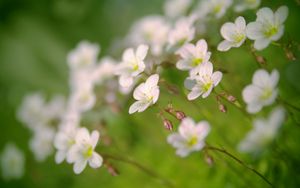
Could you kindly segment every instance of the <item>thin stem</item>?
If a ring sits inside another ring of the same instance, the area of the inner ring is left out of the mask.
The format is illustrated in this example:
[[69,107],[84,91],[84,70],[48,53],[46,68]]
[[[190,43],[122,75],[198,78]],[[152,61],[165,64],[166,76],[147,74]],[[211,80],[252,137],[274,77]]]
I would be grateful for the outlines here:
[[147,174],[152,177],[155,178],[160,181],[160,182],[168,187],[174,188],[175,187],[173,183],[170,181],[160,176],[160,175],[148,168],[135,161],[124,157],[116,156],[109,154],[102,154],[103,157],[107,159],[115,160],[121,162],[129,164],[139,169]]
[[278,102],[282,103],[282,104],[291,108],[295,110],[300,112],[300,108],[293,105],[287,102],[281,98],[278,98]]
[[266,182],[270,187],[274,187],[274,186],[269,180],[256,170],[252,167],[246,164],[241,160],[239,159],[235,156],[224,149],[211,146],[206,146],[205,149],[210,150],[217,151],[226,155],[234,160],[241,165],[250,170]]

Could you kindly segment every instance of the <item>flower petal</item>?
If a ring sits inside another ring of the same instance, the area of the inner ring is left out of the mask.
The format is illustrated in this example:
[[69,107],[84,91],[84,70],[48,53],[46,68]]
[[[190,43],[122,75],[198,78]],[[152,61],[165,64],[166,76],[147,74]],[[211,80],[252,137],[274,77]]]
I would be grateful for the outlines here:
[[87,160],[79,160],[75,162],[73,168],[73,169],[75,173],[75,174],[79,174],[83,171],[87,164]]
[[212,78],[214,85],[215,86],[217,86],[221,80],[223,75],[222,72],[218,71],[217,71],[213,73]]
[[122,60],[124,61],[122,62],[131,62],[136,60],[135,53],[134,55],[134,50],[131,48],[129,48],[125,50],[123,54]]
[[224,51],[222,52],[227,51],[232,47],[232,43],[226,40],[223,40],[223,41],[219,43],[217,49],[220,51]]
[[280,7],[279,7],[277,11],[275,13],[275,15],[274,13],[276,23],[281,24],[283,24],[287,18],[288,16],[289,11],[287,6],[282,6]]
[[136,56],[140,61],[144,60],[148,52],[149,47],[146,45],[142,45],[144,44],[140,45],[139,45],[136,52]]
[[55,162],[58,164],[62,163],[65,158],[66,158],[66,154],[65,151],[59,150],[58,150],[55,155]]
[[246,34],[249,39],[254,40],[264,38],[263,31],[262,33],[263,29],[263,25],[259,22],[252,22],[248,24],[246,28]]
[[91,134],[90,138],[91,144],[93,147],[94,148],[95,148],[98,142],[100,134],[99,133],[97,130],[94,130]]
[[93,151],[92,157],[88,160],[89,164],[92,168],[98,168],[102,165],[103,161],[103,159],[98,153],[94,152]]
[[265,48],[269,45],[271,41],[269,39],[263,38],[261,39],[259,39],[255,40],[254,44],[254,48],[257,50],[263,50]]

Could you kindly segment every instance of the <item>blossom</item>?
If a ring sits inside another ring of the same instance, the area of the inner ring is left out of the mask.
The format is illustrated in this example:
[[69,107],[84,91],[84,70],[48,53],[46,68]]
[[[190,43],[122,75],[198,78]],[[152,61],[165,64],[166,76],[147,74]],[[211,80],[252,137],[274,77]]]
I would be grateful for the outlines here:
[[53,141],[55,133],[52,127],[39,126],[36,130],[35,128],[33,139],[32,137],[29,143],[30,148],[34,155],[35,159],[39,162],[45,161],[47,157],[51,155],[53,151]]
[[191,117],[187,117],[182,120],[180,125],[178,129],[178,133],[174,133],[168,136],[167,140],[169,144],[170,144],[177,149],[176,154],[182,157],[185,157],[192,152],[201,150],[205,145],[205,139],[208,134],[210,131],[210,126],[208,122],[206,121],[200,121],[200,122],[196,124],[193,119],[189,118]]
[[261,1],[262,0],[239,0],[239,2],[235,5],[234,10],[237,12],[241,12],[247,9],[254,9],[258,7],[260,5]]
[[271,75],[266,71],[262,69],[258,69],[254,74],[252,80],[252,84],[246,86],[242,92],[242,95],[244,100],[247,104],[247,111],[250,113],[255,113],[259,112],[262,108],[263,106],[267,106],[272,104],[275,100],[277,96],[278,93],[277,84],[279,80],[279,73],[276,69],[272,71]]
[[103,160],[101,156],[96,152],[94,151],[98,141],[99,137],[99,132],[97,131],[93,131],[90,135],[89,132],[86,128],[80,128],[77,132],[75,138],[75,144],[73,144],[69,151],[67,155],[67,162],[70,163],[74,163],[73,169],[76,174],[78,174],[82,172],[88,163],[92,168],[99,168],[102,164]]
[[81,112],[85,112],[91,109],[95,105],[96,101],[96,97],[93,91],[93,90],[92,86],[85,86],[87,87],[83,87],[79,90],[77,90],[71,93],[71,95],[69,99],[69,106],[71,106],[75,110]]
[[82,41],[77,45],[76,49],[75,49],[68,54],[67,60],[68,64],[72,70],[77,70],[89,68],[94,65],[97,61],[97,57],[100,50],[99,46],[97,44],[93,44],[87,41]]
[[216,18],[220,18],[225,14],[227,10],[232,4],[232,0],[201,0],[198,6],[197,13],[200,18],[204,18],[208,15],[212,15]]
[[164,5],[164,11],[167,16],[171,18],[175,18],[181,16],[186,13],[192,2],[191,0],[167,0]]
[[177,62],[176,67],[181,70],[190,70],[194,71],[198,69],[199,65],[200,67],[202,63],[208,62],[211,55],[211,52],[207,51],[207,44],[205,40],[202,39],[198,41],[196,45],[194,45],[190,43],[186,44],[177,51],[176,54],[180,55],[181,59]]
[[193,21],[194,22],[192,18],[185,18],[185,17],[176,21],[174,28],[169,32],[168,40],[169,48],[172,47],[179,47],[193,40],[195,33],[195,29],[193,25]]
[[197,75],[188,77],[185,81],[185,87],[191,91],[188,95],[188,100],[193,100],[199,97],[200,96],[202,96],[202,98],[205,98],[211,93],[212,89],[218,85],[222,78],[222,73],[219,71],[213,72],[213,66],[211,62],[207,62],[200,65],[199,72]]
[[243,44],[246,39],[246,23],[244,18],[240,16],[241,17],[236,18],[235,23],[228,22],[224,24],[221,28],[221,34],[224,39],[220,44],[219,42],[218,49],[220,51],[228,51],[230,48],[235,47],[239,47]]
[[122,61],[119,65],[117,69],[116,74],[119,75],[119,84],[123,87],[129,87],[133,84],[134,80],[134,78],[144,71],[145,67],[145,65],[144,60],[147,54],[149,47],[146,45],[139,45],[135,52],[133,48],[129,48],[125,50],[123,54]]
[[152,75],[143,83],[138,86],[134,91],[133,96],[137,101],[130,106],[129,111],[130,114],[137,112],[135,111],[142,112],[151,105],[156,103],[158,99],[159,95],[159,89],[158,84],[157,86],[159,79],[159,75],[157,74],[153,74],[155,75]]
[[256,153],[260,151],[273,141],[277,134],[285,118],[285,112],[284,108],[280,107],[276,107],[271,113],[268,119],[263,119],[259,118],[254,120],[253,128],[240,143],[238,147],[238,148],[241,152],[252,153]]
[[76,143],[75,141],[75,137],[77,133],[78,129],[77,126],[75,126],[71,124],[65,124],[65,125],[60,128],[60,129],[56,134],[54,140],[54,145],[57,150],[55,157],[55,160],[57,164],[61,163],[67,156],[68,153],[71,147]]
[[108,79],[113,77],[115,72],[116,66],[117,65],[115,60],[110,57],[106,56],[108,57],[103,57],[100,61],[97,66],[96,65],[94,69],[92,72],[92,78],[91,78],[96,84],[100,84],[104,81]]
[[287,18],[288,14],[288,7],[286,6],[282,6],[274,13],[270,8],[264,7],[266,8],[262,8],[256,13],[257,17],[255,22],[252,22],[247,25],[246,33],[248,38],[255,41],[254,44],[254,48],[258,50],[261,50],[265,48],[269,45],[271,41],[276,41],[280,39],[284,33],[284,26],[283,24]]
[[1,166],[3,179],[7,180],[14,179],[20,179],[24,174],[25,158],[23,152],[12,143],[7,143],[4,149],[4,150],[1,155]]
[[162,54],[164,46],[166,45],[167,41],[167,37],[170,29],[170,25],[164,17],[156,15],[151,15],[143,18],[137,21],[132,27],[129,34],[128,39],[127,39],[130,45],[132,45],[136,46],[140,44],[146,44],[150,46],[151,53],[156,56],[158,56]]

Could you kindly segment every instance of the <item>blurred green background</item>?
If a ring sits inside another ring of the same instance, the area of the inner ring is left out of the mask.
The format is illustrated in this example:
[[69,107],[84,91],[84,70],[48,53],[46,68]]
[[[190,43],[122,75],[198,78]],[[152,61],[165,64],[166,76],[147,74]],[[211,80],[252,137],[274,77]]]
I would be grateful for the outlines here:
[[[101,56],[111,53],[111,45],[114,41],[124,37],[134,20],[150,14],[162,14],[163,0],[18,0],[0,0],[0,118],[1,122],[0,141],[0,153],[7,141],[12,141],[26,153],[26,169],[25,176],[20,180],[5,182],[1,179],[0,187],[36,187],[51,188],[55,187],[74,188],[102,187],[108,188],[131,187],[156,188],[167,187],[158,180],[148,175],[136,168],[121,162],[111,161],[121,173],[118,177],[112,177],[104,167],[96,170],[88,168],[80,175],[75,175],[72,170],[72,166],[65,163],[56,166],[53,155],[45,163],[38,163],[34,161],[32,153],[28,150],[28,144],[31,134],[16,118],[16,111],[25,94],[35,91],[40,91],[50,97],[57,93],[68,95],[68,68],[66,62],[66,55],[80,41],[84,39],[97,43],[101,45]],[[206,187],[268,187],[265,183],[251,172],[225,156],[218,154],[211,153],[215,161],[213,167],[206,164],[202,153],[196,153],[184,159],[177,157],[173,148],[166,143],[167,131],[163,129],[162,122],[156,115],[157,109],[149,109],[145,113],[128,116],[125,112],[121,115],[113,115],[108,121],[108,133],[117,144],[110,148],[102,149],[100,140],[99,151],[112,152],[137,161],[173,182],[179,188],[191,187],[195,188]],[[190,116],[197,120],[208,119],[212,126],[212,130],[207,140],[210,144],[224,147],[254,167],[268,178],[277,187],[300,187],[300,116],[298,112],[293,111],[293,119],[290,115],[273,144],[258,158],[238,153],[236,147],[239,142],[251,128],[251,122],[239,111],[227,104],[228,113],[224,114],[218,111],[218,106],[214,97],[210,97],[206,100],[196,100],[195,104],[164,91],[161,95],[160,106],[166,106],[170,100],[176,108],[183,110]],[[231,50],[227,53],[213,53],[212,58],[217,67],[222,68],[228,71],[222,82],[223,86],[241,101],[241,92],[243,87],[251,82],[252,73],[258,68],[253,57],[246,48]],[[276,67],[281,72],[280,89],[280,96],[290,103],[300,106],[300,80],[299,76],[300,70],[299,59],[293,62],[287,60],[283,50],[275,46],[271,46],[259,54],[267,58],[269,70]],[[282,4],[288,5],[290,12],[286,25],[285,40],[291,39],[296,42],[300,41],[299,29],[300,8],[296,1],[278,1],[263,1],[262,6],[268,6],[276,10]],[[174,84],[183,85],[184,78],[188,74],[176,70],[170,70],[163,75]],[[211,27],[210,45],[216,45],[221,39],[219,32],[219,27]],[[255,20],[255,11],[248,11],[242,14],[249,20]],[[219,22],[220,24],[233,19],[238,15],[233,13]],[[260,113],[258,117],[267,115],[272,107],[268,107],[265,111]],[[300,58],[299,45],[293,49],[296,56]],[[177,124],[176,120],[170,118],[173,122]],[[221,92],[221,87],[216,89]]]

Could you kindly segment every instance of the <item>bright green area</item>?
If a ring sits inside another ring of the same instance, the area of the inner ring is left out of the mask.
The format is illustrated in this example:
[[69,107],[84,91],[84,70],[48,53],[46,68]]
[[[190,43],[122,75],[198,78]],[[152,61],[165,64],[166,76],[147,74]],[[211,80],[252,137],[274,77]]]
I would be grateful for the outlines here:
[[[56,166],[53,155],[44,163],[35,162],[31,153],[28,148],[28,142],[31,136],[29,131],[17,121],[15,113],[24,95],[29,92],[40,91],[50,97],[57,93],[68,94],[68,70],[65,59],[68,51],[73,48],[80,40],[85,39],[101,44],[101,56],[108,54],[121,54],[109,47],[116,39],[124,36],[134,20],[144,15],[161,13],[162,0],[55,0],[51,1],[29,0],[0,0],[0,118],[1,122],[0,135],[0,152],[7,141],[14,141],[26,154],[26,174],[21,180],[9,182],[0,181],[0,188],[8,187],[29,188],[37,187],[48,188],[58,187],[69,188],[93,188],[97,187],[110,188],[158,188],[167,187],[159,180],[152,177],[132,166],[121,162],[110,161],[120,172],[119,177],[111,177],[105,168],[95,170],[88,167],[81,175],[75,175],[72,170],[72,166],[65,163]],[[132,99],[125,108],[122,116],[111,113],[109,109],[105,109],[105,115],[108,119],[107,131],[102,134],[112,136],[113,142],[110,147],[105,147],[101,141],[97,150],[101,153],[111,153],[132,159],[151,169],[174,183],[178,188],[253,187],[268,187],[265,183],[256,175],[222,154],[210,152],[216,162],[211,167],[205,162],[203,153],[195,153],[184,159],[177,157],[173,148],[165,142],[169,132],[163,129],[161,119],[157,117],[158,108],[152,108],[141,114],[127,115],[127,110]],[[238,153],[236,147],[239,142],[251,128],[251,121],[238,110],[227,103],[228,112],[226,114],[219,112],[217,103],[213,94],[206,100],[200,99],[190,103],[184,98],[171,94],[162,88],[159,105],[163,107],[171,101],[176,109],[180,109],[198,121],[204,119],[210,122],[212,129],[206,142],[216,146],[223,147],[262,173],[277,187],[300,187],[300,113],[293,111],[294,115],[289,115],[274,143],[259,156],[255,157]],[[212,53],[212,59],[216,67],[227,71],[222,80],[222,86],[241,101],[241,92],[244,86],[249,84],[253,73],[258,67],[248,48],[244,46],[239,49],[233,49],[226,53]],[[296,106],[300,106],[300,76],[299,47],[294,49],[298,59],[293,62],[286,60],[284,51],[277,46],[273,45],[258,54],[266,56],[269,71],[276,67],[280,72],[281,77],[279,86],[281,98]],[[292,40],[300,42],[299,30],[300,8],[295,1],[276,1],[263,1],[263,6],[268,6],[274,9],[285,3],[289,6],[290,14],[286,23],[286,31],[282,41]],[[233,19],[238,15],[230,13],[224,18],[209,25],[209,36],[205,37],[212,48],[218,44],[221,40],[219,32],[220,24]],[[163,74],[164,78],[175,84],[183,86],[183,80],[187,76],[186,72],[171,69]],[[243,14],[248,21],[255,19],[255,12],[248,11]],[[275,105],[266,108],[256,116],[266,116]],[[174,118],[170,117],[176,128],[178,123]],[[182,87],[181,93],[187,91]],[[222,90],[219,85],[217,92]]]

